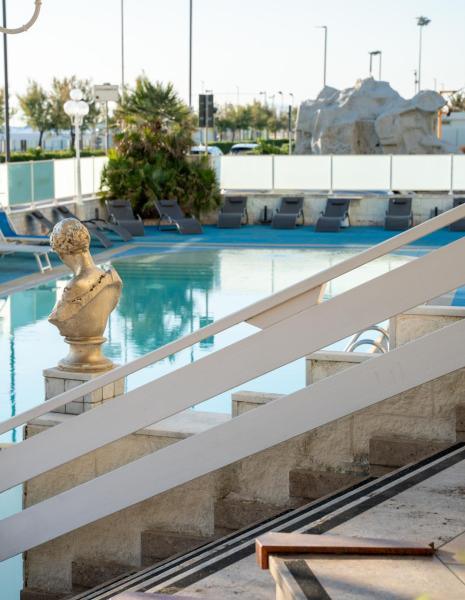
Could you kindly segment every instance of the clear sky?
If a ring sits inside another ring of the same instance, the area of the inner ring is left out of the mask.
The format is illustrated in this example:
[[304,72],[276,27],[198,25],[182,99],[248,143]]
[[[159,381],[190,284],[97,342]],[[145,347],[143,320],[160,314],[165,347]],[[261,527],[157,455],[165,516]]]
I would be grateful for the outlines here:
[[[457,89],[465,85],[465,0],[194,0],[193,95],[205,89],[213,89],[219,102],[236,101],[238,90],[240,102],[250,101],[265,89],[269,96],[280,91],[294,94],[296,102],[316,95],[321,88],[323,57],[323,30],[314,28],[318,25],[328,25],[328,84],[340,88],[351,86],[357,78],[368,76],[369,50],[382,50],[383,77],[404,96],[411,96],[414,90],[413,73],[418,61],[418,29],[415,18],[421,14],[433,20],[424,32],[422,87],[437,88]],[[121,80],[120,17],[120,0],[44,0],[39,20],[29,32],[9,37],[10,86],[13,94],[25,89],[29,77],[47,86],[54,75],[60,77],[73,74],[90,78],[96,83],[110,82],[118,84]],[[126,79],[129,84],[143,71],[152,79],[172,81],[181,95],[187,99],[188,81],[188,0],[125,0]],[[33,0],[7,0],[8,22],[11,26],[23,24],[33,12]]]

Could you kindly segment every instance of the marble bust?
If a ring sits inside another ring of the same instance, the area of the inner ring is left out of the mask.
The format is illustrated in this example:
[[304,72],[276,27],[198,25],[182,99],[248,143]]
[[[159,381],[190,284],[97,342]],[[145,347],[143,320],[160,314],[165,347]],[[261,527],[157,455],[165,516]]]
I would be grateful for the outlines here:
[[61,297],[57,302],[49,317],[49,322],[56,326],[70,347],[68,356],[60,361],[58,367],[66,371],[91,372],[105,371],[114,367],[113,363],[102,354],[101,346],[106,340],[103,336],[109,315],[117,305],[122,290],[122,283],[115,269],[104,270],[96,266],[89,251],[90,235],[86,227],[78,219],[68,218],[56,224],[50,236],[51,247],[72,271],[74,276],[66,286]]

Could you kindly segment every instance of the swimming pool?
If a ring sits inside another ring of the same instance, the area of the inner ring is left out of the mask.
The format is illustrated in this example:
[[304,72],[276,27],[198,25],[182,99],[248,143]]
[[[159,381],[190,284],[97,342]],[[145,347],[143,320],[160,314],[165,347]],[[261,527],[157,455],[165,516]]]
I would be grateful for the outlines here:
[[[105,352],[115,363],[125,363],[255,301],[356,254],[357,250],[341,249],[195,249],[189,248],[114,259],[112,263],[122,278],[124,287],[119,305],[109,320]],[[67,353],[67,346],[46,319],[68,279],[64,277],[52,282],[19,292],[0,300],[0,419],[4,419],[44,401],[44,388],[42,370],[55,365]],[[256,331],[252,326],[242,324],[128,377],[128,390]],[[288,393],[303,386],[305,379],[303,359],[241,386],[241,389],[280,393]],[[338,294],[364,281],[403,264],[413,258],[404,254],[384,257],[330,283],[326,291],[326,298]],[[203,403],[200,409],[221,412],[230,412],[230,392]],[[16,441],[22,432],[16,431],[3,436],[2,441]]]

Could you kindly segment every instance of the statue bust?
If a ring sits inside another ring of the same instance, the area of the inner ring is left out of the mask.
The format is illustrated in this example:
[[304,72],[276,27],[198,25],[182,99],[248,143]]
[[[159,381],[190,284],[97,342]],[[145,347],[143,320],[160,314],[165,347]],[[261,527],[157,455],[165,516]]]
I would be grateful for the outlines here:
[[99,372],[113,368],[113,363],[102,354],[101,346],[106,340],[103,336],[109,315],[117,305],[121,293],[122,283],[115,269],[104,270],[96,266],[89,251],[90,235],[86,227],[78,219],[68,218],[56,224],[50,236],[51,247],[65,264],[73,271],[74,276],[65,288],[61,297],[57,302],[49,317],[49,322],[56,326],[70,347],[69,355],[60,361],[58,367],[66,371],[89,372]]

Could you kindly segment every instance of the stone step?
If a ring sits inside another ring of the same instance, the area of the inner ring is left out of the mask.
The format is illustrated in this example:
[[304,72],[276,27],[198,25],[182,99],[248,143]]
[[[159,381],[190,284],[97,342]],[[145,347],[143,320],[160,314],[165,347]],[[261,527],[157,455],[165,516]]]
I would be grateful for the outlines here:
[[281,506],[267,503],[257,500],[244,498],[234,493],[230,493],[229,495],[215,502],[214,511],[214,519],[215,531],[218,535],[227,533],[234,530],[240,529],[278,514],[289,508],[288,506]]
[[461,403],[456,406],[456,432],[457,442],[465,442],[465,403]]
[[371,438],[369,444],[369,452],[370,474],[373,476],[381,476],[397,468],[401,467],[410,463],[419,461],[427,456],[440,451],[451,445],[450,440],[433,440],[412,438],[405,436],[376,436]]
[[358,473],[348,473],[325,471],[316,471],[309,469],[302,468],[300,469],[294,469],[289,472],[289,497],[297,499],[314,500],[335,492],[340,489],[345,488],[360,482],[364,479],[366,479],[366,475]]
[[192,550],[212,540],[212,538],[203,536],[158,530],[146,530],[141,533],[141,558],[142,566],[148,566],[178,554]]
[[78,559],[72,561],[71,572],[73,589],[77,587],[88,589],[92,588],[121,576],[125,576],[137,571],[137,567],[112,561],[96,560],[91,561]]

